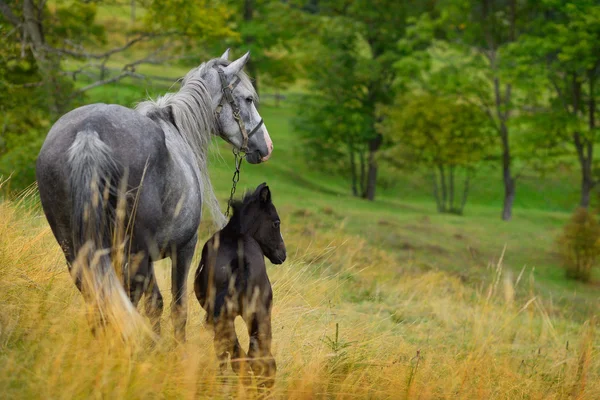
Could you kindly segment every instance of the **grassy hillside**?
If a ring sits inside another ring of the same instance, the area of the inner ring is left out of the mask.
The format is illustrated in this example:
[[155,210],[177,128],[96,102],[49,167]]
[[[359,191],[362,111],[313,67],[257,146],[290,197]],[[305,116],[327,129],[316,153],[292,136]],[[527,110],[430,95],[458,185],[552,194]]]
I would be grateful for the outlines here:
[[[268,266],[274,289],[274,354],[278,364],[278,379],[271,398],[484,398],[577,398],[594,399],[600,397],[600,363],[597,356],[600,340],[594,320],[580,323],[550,313],[535,288],[535,275],[528,271],[518,276],[509,274],[500,263],[489,268],[477,289],[465,284],[458,276],[442,271],[417,272],[397,261],[395,256],[340,228],[318,229],[315,220],[284,212],[283,224],[290,257],[283,266]],[[217,373],[211,334],[202,324],[203,313],[190,292],[188,344],[175,346],[168,310],[163,317],[164,335],[154,349],[141,342],[134,346],[123,346],[110,330],[96,339],[90,334],[84,302],[69,278],[60,251],[37,208],[27,209],[19,200],[0,203],[0,334],[0,387],[4,398],[197,398],[254,397],[257,392],[240,384],[234,375]],[[165,297],[165,304],[170,304],[168,263],[160,262],[157,276]],[[248,338],[241,323],[237,327],[244,347]],[[335,214],[324,213],[320,221],[336,220]],[[283,194],[275,200],[288,208]]]

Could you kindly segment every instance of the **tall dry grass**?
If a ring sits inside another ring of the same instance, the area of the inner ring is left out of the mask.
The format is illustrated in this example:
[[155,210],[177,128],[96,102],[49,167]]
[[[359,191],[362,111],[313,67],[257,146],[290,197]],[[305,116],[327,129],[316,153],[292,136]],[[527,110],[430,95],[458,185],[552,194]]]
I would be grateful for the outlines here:
[[[202,325],[203,314],[190,290],[187,344],[175,345],[167,306],[163,318],[163,336],[156,345],[124,345],[109,329],[97,338],[90,333],[83,298],[72,283],[60,251],[40,211],[25,198],[0,202],[0,398],[220,398],[266,396],[297,399],[322,398],[363,398],[558,399],[563,398],[600,399],[599,335],[596,320],[581,324],[551,317],[531,289],[532,274],[526,270],[515,276],[502,270],[502,264],[490,267],[490,279],[477,290],[466,286],[457,278],[441,272],[414,273],[398,264],[392,255],[369,247],[363,240],[345,235],[343,228],[323,233],[308,226],[283,224],[290,259],[283,265],[268,268],[274,289],[274,353],[278,366],[277,384],[271,394],[241,385],[233,374],[220,375],[217,371],[210,332]],[[166,305],[170,304],[168,263],[160,263],[156,270]],[[242,322],[237,325],[244,347],[248,342]]]

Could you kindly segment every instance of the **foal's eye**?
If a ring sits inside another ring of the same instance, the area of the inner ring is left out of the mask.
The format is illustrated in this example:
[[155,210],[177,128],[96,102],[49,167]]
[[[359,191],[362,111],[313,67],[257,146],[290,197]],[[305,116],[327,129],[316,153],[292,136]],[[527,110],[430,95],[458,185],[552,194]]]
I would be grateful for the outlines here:
[[246,101],[248,104],[252,104],[253,103],[253,99],[252,97],[248,97],[247,96]]
[[273,223],[273,227],[275,228],[279,228],[280,224],[280,221],[274,221]]

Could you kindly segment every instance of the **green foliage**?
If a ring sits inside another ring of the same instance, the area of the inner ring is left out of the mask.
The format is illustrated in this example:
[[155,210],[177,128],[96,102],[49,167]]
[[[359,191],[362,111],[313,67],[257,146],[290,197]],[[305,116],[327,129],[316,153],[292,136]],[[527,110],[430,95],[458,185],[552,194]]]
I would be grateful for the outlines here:
[[597,145],[599,129],[597,122],[599,89],[597,84],[600,74],[600,5],[595,1],[560,2],[551,0],[537,4],[530,30],[507,49],[514,62],[513,74],[523,81],[529,81],[531,85],[535,83],[545,88],[544,96],[533,99],[535,113],[542,117],[534,120],[538,129],[546,133],[548,148],[570,146],[575,150],[580,167],[582,177],[580,205],[588,207],[590,192],[598,176],[598,161],[593,158],[593,148]]
[[308,57],[307,66],[307,75],[310,80],[311,95],[307,95],[301,104],[302,110],[294,125],[304,138],[312,160],[319,160],[323,169],[340,169],[351,180],[352,194],[373,200],[377,171],[376,154],[383,142],[381,136],[376,129],[376,123],[381,117],[378,111],[380,107],[392,103],[396,88],[393,84],[398,72],[392,67],[401,55],[395,47],[388,44],[397,42],[403,36],[408,15],[419,12],[419,7],[402,2],[392,1],[375,2],[365,1],[350,2],[335,0],[319,2],[320,18],[321,23],[317,32],[318,41]]
[[600,255],[600,225],[593,213],[583,208],[578,208],[573,215],[571,219],[565,226],[562,233],[557,240],[564,269],[566,270],[567,277],[579,280],[586,282],[590,280],[593,268],[597,267],[597,260]]
[[438,165],[472,167],[484,159],[488,152],[491,141],[490,124],[486,117],[477,107],[453,98],[446,98],[438,96],[424,95],[400,99],[396,105],[388,109],[388,118],[384,127],[385,136],[394,146],[385,152],[394,160],[395,165],[402,168],[414,168],[415,164],[425,165],[429,167]]
[[307,36],[314,24],[314,20],[299,7],[290,2],[263,0],[246,0],[240,1],[230,0],[226,2],[233,12],[231,20],[239,37],[233,38],[232,45],[241,47],[246,51],[250,51],[252,56],[246,68],[254,80],[258,91],[262,88],[261,80],[270,87],[279,90],[287,87],[296,80],[299,74],[301,61],[301,49],[305,44]]
[[8,135],[4,140],[6,150],[0,157],[0,176],[6,177],[10,177],[7,188],[11,190],[16,190],[25,188],[35,181],[35,164],[37,157],[45,136],[45,132],[41,126],[39,130],[33,130],[17,135]]
[[228,22],[228,20],[232,15],[232,10],[222,1],[201,0],[197,1],[175,0],[167,0],[165,1],[149,1],[143,20],[144,28],[157,34],[176,33],[179,39],[177,43],[173,43],[172,50],[182,49],[188,52],[199,49],[208,42],[212,40],[220,40],[237,35]]
[[[387,117],[381,129],[386,140],[393,145],[382,154],[390,164],[400,169],[413,170],[421,165],[433,172],[434,191],[439,211],[462,214],[468,192],[469,181],[477,166],[489,155],[493,139],[493,132],[488,118],[479,108],[459,99],[424,94],[419,96],[403,96],[394,106],[387,109]],[[460,203],[455,203],[455,175],[462,169],[466,176],[463,198]],[[438,180],[442,189],[438,191]]]
[[[25,48],[24,52],[16,42],[11,40],[0,40],[0,176],[8,177],[12,175],[9,185],[13,189],[21,189],[29,185],[35,180],[34,171],[35,162],[41,141],[45,134],[51,118],[48,93],[49,87],[39,85],[42,77],[32,53]],[[0,24],[0,36],[10,37],[10,31],[9,26]]]
[[365,160],[367,155],[367,144],[372,135],[373,116],[365,103],[368,96],[368,73],[367,62],[361,52],[359,38],[352,27],[340,21],[333,20],[321,28],[322,41],[311,55],[308,72],[311,82],[312,93],[303,95],[300,99],[298,109],[302,110],[293,120],[293,125],[303,139],[308,160],[314,167],[344,174],[351,180],[353,193],[357,195],[364,191]]
[[78,1],[69,1],[65,2],[60,2],[53,13],[47,12],[46,18],[51,22],[47,24],[47,30],[46,35],[52,44],[60,48],[66,46],[66,43],[73,43],[79,45],[101,45],[106,43],[106,35],[104,26],[96,22],[97,5],[93,3],[86,3]]

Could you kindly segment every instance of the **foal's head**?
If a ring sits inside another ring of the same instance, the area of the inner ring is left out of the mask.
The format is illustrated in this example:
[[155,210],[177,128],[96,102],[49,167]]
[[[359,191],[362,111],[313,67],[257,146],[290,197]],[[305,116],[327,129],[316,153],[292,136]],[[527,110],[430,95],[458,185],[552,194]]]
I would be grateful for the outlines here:
[[280,219],[276,209],[271,200],[271,193],[266,183],[261,183],[253,193],[247,193],[242,201],[233,203],[234,214],[230,222],[240,233],[249,235],[257,241],[266,257],[274,264],[280,264],[284,262],[286,258],[286,250],[284,241],[280,231]]

